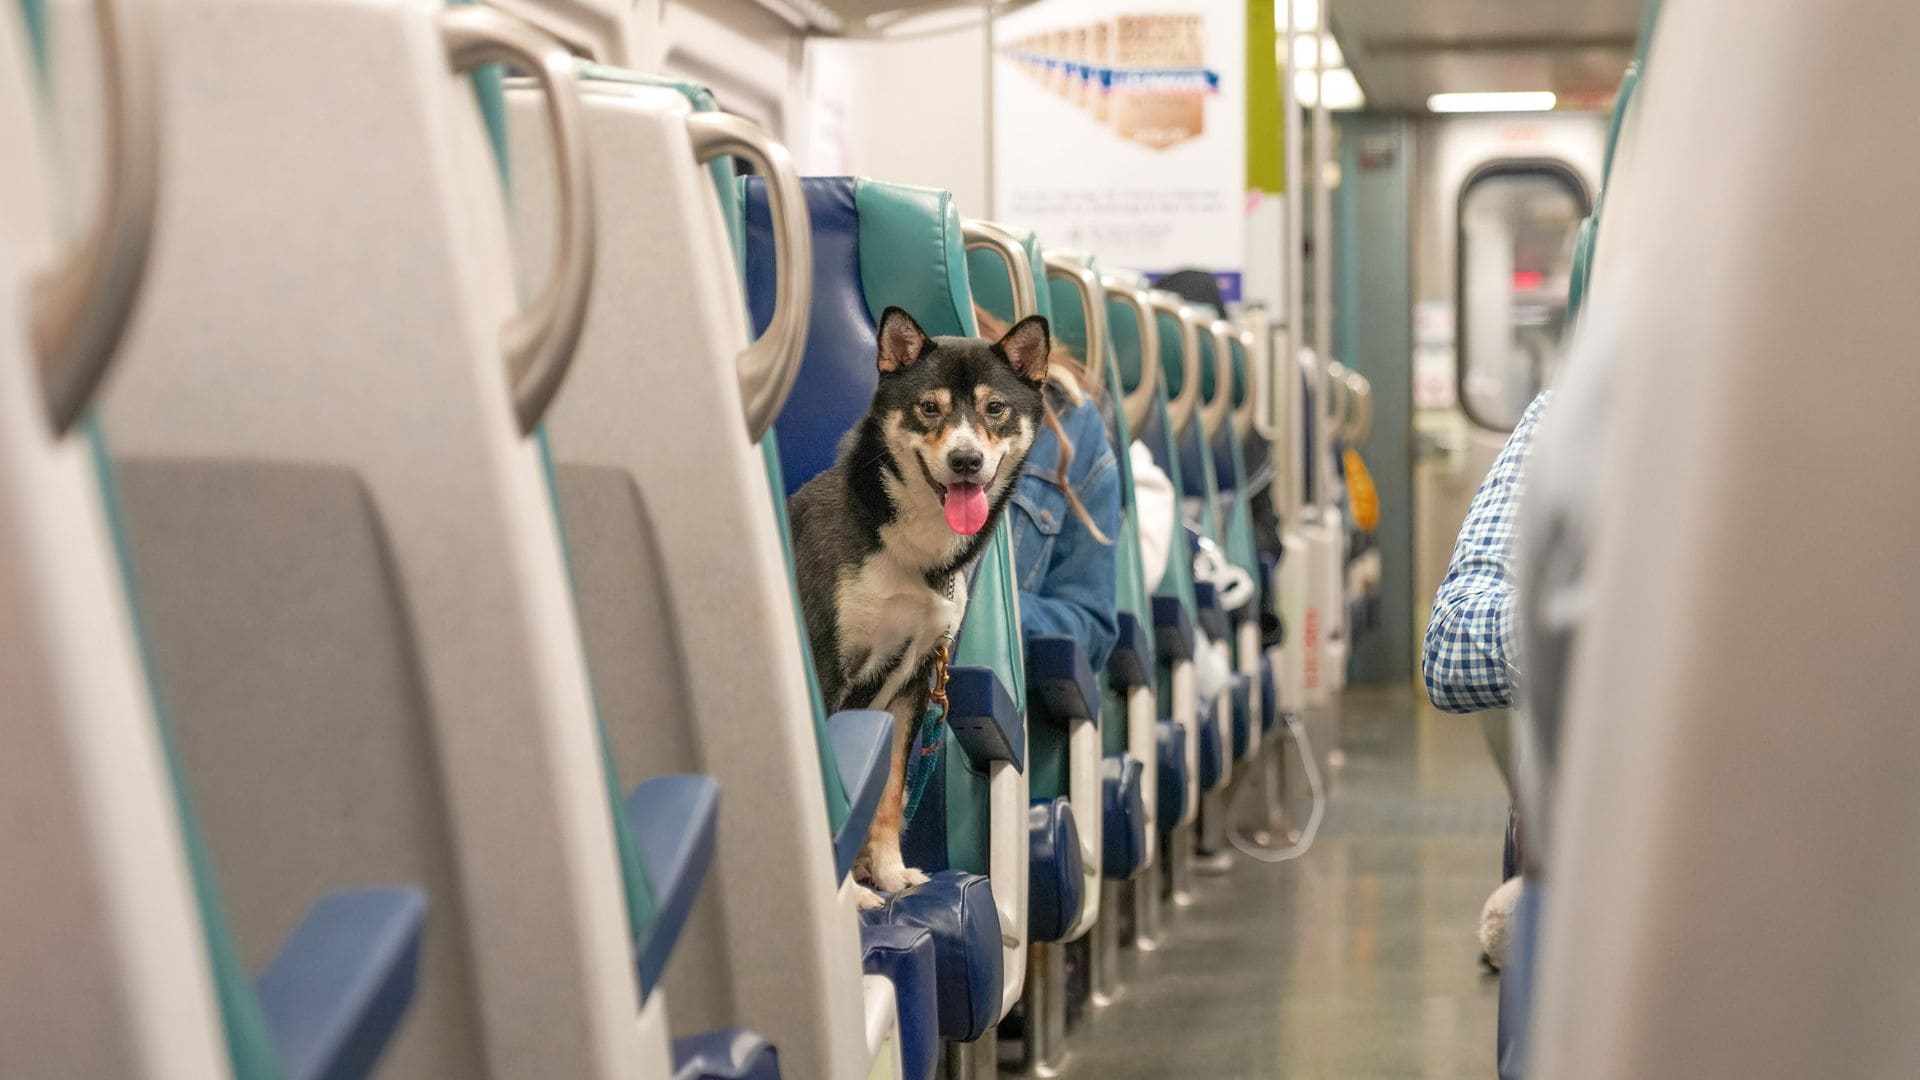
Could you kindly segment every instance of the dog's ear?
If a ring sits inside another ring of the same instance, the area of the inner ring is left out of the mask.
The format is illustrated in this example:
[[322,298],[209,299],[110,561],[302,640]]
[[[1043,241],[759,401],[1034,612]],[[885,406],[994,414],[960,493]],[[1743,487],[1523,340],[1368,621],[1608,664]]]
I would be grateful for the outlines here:
[[1034,315],[1021,320],[1006,332],[995,345],[1002,352],[1019,375],[1030,382],[1038,384],[1046,378],[1051,343],[1049,325],[1045,316]]
[[901,308],[890,306],[883,313],[878,330],[878,370],[883,373],[893,373],[910,365],[919,359],[929,340],[927,334],[911,316]]

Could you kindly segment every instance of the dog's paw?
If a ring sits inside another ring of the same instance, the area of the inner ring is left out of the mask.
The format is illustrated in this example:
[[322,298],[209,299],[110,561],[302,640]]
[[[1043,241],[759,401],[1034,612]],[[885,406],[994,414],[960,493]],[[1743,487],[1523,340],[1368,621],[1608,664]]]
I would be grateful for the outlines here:
[[924,872],[898,863],[890,865],[876,865],[874,868],[873,885],[882,892],[896,893],[927,883],[930,879]]
[[885,900],[874,889],[862,884],[855,883],[853,887],[855,900],[859,909],[867,911],[877,910],[885,906]]

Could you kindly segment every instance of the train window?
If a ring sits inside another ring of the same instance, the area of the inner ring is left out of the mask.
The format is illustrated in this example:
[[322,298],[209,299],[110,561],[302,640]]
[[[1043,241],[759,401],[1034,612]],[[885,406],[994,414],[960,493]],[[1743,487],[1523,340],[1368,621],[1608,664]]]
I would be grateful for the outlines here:
[[1558,364],[1561,339],[1567,316],[1567,294],[1576,233],[1590,206],[1584,183],[1570,167],[1555,160],[1499,161],[1477,169],[1461,187],[1457,218],[1457,264],[1456,373],[1461,408],[1471,420],[1490,429],[1510,430],[1533,397],[1550,382]]

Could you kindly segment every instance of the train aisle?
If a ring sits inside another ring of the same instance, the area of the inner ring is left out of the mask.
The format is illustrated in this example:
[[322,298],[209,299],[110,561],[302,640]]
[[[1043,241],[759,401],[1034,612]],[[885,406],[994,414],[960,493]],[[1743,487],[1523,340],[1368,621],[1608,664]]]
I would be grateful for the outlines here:
[[1076,1080],[1159,1080],[1176,1077],[1312,1080],[1483,1077],[1492,1075],[1497,983],[1480,968],[1474,930],[1480,907],[1496,882],[1506,811],[1505,793],[1485,750],[1478,719],[1437,713],[1415,690],[1356,690],[1347,693],[1342,739],[1347,755],[1316,847],[1302,860],[1273,867],[1240,858],[1230,876],[1197,878],[1193,907],[1169,911],[1168,943],[1156,953],[1127,952],[1122,997],[1092,1019],[1063,1075]]

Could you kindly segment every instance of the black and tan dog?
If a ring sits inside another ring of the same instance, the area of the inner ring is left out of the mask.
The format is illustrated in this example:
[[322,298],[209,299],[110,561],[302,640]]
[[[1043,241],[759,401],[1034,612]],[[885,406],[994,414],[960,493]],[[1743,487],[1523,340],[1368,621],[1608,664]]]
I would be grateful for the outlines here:
[[[867,416],[843,439],[835,465],[803,486],[788,502],[802,604],[827,707],[887,709],[894,717],[892,768],[875,821],[855,870],[859,881],[890,893],[924,882],[927,875],[906,866],[900,852],[905,766],[915,724],[927,705],[936,651],[957,632],[966,606],[966,576],[1001,517],[1042,420],[1042,388],[1050,345],[1047,321],[1038,315],[1021,321],[996,342],[973,338],[929,337],[906,311],[887,308],[878,330],[879,383]],[[861,906],[878,906],[879,899],[870,892],[861,895]]]

